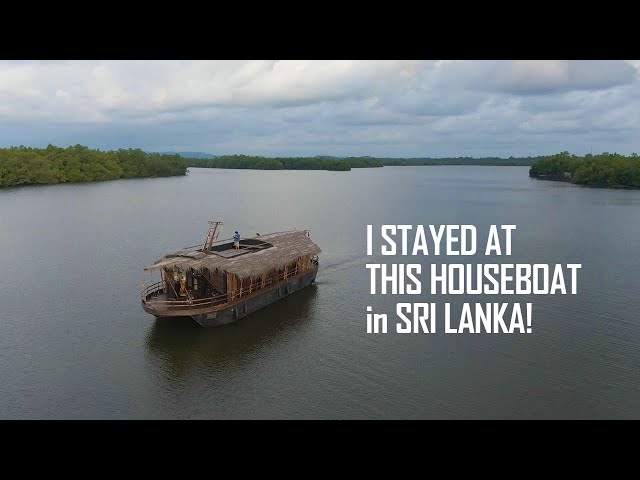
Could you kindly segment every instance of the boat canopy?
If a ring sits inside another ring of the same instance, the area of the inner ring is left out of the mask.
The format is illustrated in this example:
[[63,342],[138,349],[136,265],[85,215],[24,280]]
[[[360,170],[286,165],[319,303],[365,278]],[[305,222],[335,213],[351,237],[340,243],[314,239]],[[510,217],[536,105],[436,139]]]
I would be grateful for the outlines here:
[[185,270],[191,268],[199,272],[206,268],[211,272],[225,272],[237,275],[238,278],[256,278],[283,267],[288,264],[294,262],[300,257],[318,255],[322,251],[309,237],[308,230],[295,230],[293,231],[273,233],[242,240],[241,243],[242,249],[238,251],[232,248],[232,243],[217,245],[208,251],[187,249],[166,255],[144,270],[151,272],[166,269],[174,269]]

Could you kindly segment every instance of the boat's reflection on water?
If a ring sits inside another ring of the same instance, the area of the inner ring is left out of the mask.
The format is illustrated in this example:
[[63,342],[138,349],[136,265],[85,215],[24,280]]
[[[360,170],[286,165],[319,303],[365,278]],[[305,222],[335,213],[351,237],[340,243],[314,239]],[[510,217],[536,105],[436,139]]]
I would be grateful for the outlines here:
[[155,320],[147,336],[146,345],[154,360],[161,360],[165,365],[161,366],[167,375],[179,377],[194,369],[207,368],[232,368],[251,361],[263,348],[277,348],[279,343],[302,333],[310,324],[317,299],[317,286],[313,284],[309,286],[228,325],[217,327],[203,328],[189,318],[159,318]]

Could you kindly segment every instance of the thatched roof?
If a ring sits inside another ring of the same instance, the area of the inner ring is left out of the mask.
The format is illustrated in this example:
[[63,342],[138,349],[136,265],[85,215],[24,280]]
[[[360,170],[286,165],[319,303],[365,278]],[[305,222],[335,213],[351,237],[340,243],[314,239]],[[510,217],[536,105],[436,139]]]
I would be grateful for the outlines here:
[[209,252],[184,250],[166,255],[161,259],[145,269],[145,271],[154,271],[166,268],[171,269],[175,267],[182,269],[192,268],[198,272],[205,268],[213,272],[217,271],[221,272],[225,271],[236,275],[241,278],[257,277],[296,261],[298,257],[317,254],[321,252],[320,248],[308,237],[305,230],[275,233],[263,235],[253,238],[270,243],[272,247],[228,258]]

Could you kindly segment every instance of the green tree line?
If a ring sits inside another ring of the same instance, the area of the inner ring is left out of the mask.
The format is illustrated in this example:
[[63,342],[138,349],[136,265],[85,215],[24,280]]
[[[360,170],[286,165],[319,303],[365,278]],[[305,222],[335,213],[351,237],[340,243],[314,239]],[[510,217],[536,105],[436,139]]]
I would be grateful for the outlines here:
[[482,157],[478,158],[470,157],[451,157],[447,158],[385,158],[377,159],[387,166],[420,166],[443,165],[471,165],[494,166],[529,166],[542,157],[511,157],[507,158],[491,157]]
[[53,184],[73,182],[87,182],[142,177],[153,177],[185,175],[187,167],[185,160],[178,155],[146,153],[139,149],[122,149],[115,151],[103,151],[79,145],[63,148],[50,145],[45,149],[23,147],[0,148],[0,187],[39,184]]
[[569,181],[574,184],[598,187],[619,188],[640,188],[640,158],[636,153],[626,156],[620,154],[607,152],[595,155],[588,154],[582,157],[577,156],[565,151],[558,154],[543,157],[532,166],[529,173],[531,177],[554,180]]
[[352,168],[361,168],[382,167],[383,165],[381,161],[374,159],[351,157],[343,159],[334,159],[319,157],[270,157],[239,155],[230,155],[226,156],[221,156],[214,159],[198,159],[192,158],[188,159],[188,166],[206,168],[239,169],[284,170],[317,170],[348,171]]
[[270,170],[275,169],[298,170],[332,170],[347,171],[353,168],[376,168],[386,166],[419,166],[442,165],[530,166],[540,157],[502,158],[494,157],[478,158],[468,157],[446,158],[387,158],[365,157],[348,157],[339,159],[322,157],[270,157],[239,155],[230,155],[209,159],[187,158],[188,166],[208,168],[253,169],[259,169]]

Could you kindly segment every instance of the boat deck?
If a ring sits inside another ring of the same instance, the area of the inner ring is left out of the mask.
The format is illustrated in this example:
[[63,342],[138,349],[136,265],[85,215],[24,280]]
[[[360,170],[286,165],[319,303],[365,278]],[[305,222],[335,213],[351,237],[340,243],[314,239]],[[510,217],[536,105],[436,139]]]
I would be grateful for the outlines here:
[[231,258],[236,257],[250,252],[253,251],[242,247],[238,250],[237,250],[233,248],[227,250],[212,252],[213,253],[221,257],[227,258]]
[[233,243],[225,243],[214,246],[209,253],[225,258],[231,258],[250,253],[273,247],[272,244],[258,239],[246,239],[240,241],[239,244],[240,248],[236,250]]
[[143,297],[143,301],[151,306],[162,306],[166,308],[177,307],[181,307],[196,308],[200,306],[205,307],[209,307],[220,304],[227,303],[228,297],[226,294],[220,294],[218,293],[212,296],[197,298],[189,298],[185,296],[176,297],[165,293],[160,289],[155,290],[157,291]]

